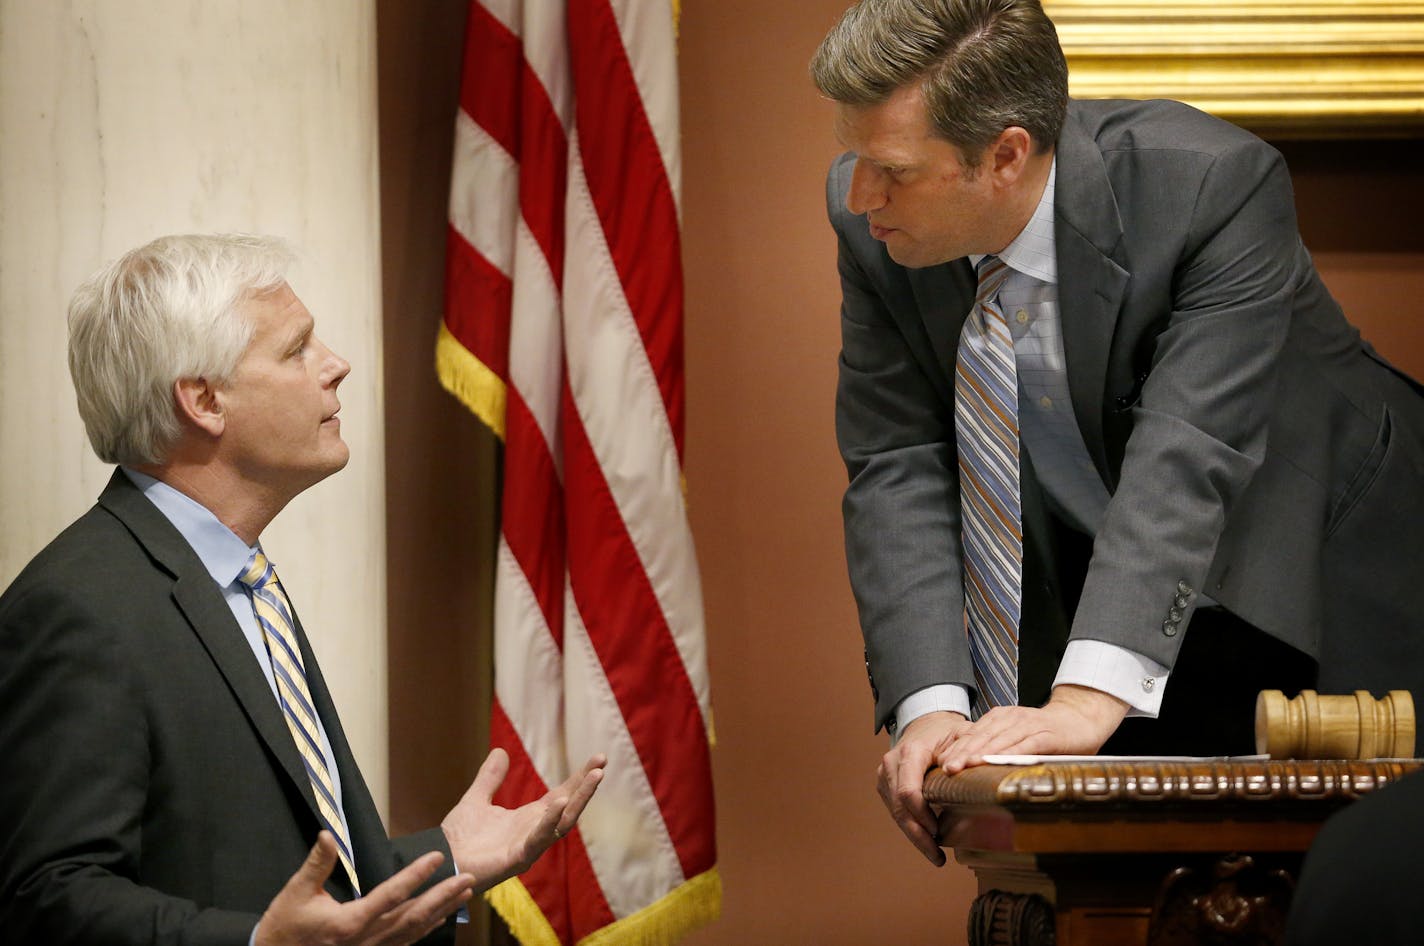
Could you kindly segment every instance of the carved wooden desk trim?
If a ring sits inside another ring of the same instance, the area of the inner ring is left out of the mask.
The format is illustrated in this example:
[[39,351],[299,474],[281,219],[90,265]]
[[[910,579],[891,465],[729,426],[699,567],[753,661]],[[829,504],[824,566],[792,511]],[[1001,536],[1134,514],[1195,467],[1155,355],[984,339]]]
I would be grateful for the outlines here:
[[[1221,942],[1264,943],[1276,940],[1302,856],[1325,818],[1345,804],[1421,767],[1420,760],[1208,762],[1126,762],[1102,761],[974,768],[951,778],[937,771],[926,776],[925,797],[942,812],[943,839],[959,861],[975,870],[981,895],[971,919],[970,940],[974,944],[1177,943],[1208,935]],[[1174,915],[1188,909],[1239,925],[1244,934],[1237,940],[1218,929],[1184,928],[1199,920]]]

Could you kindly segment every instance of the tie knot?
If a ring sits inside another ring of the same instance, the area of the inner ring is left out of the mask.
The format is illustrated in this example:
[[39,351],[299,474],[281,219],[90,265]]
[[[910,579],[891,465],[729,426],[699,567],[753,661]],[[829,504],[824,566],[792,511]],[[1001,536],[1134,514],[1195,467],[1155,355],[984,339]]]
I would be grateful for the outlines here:
[[997,256],[989,255],[980,260],[976,268],[978,287],[976,297],[976,302],[982,304],[994,298],[1002,287],[1009,274],[1009,267]]
[[275,569],[260,549],[254,551],[244,571],[239,577],[239,582],[248,587],[255,590],[264,588],[276,580]]

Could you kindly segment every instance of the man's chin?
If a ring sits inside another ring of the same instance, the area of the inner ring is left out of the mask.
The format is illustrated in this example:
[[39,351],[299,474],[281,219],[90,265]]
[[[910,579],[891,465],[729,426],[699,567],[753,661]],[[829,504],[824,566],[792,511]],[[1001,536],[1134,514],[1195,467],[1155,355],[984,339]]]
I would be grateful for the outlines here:
[[942,252],[937,252],[920,244],[907,244],[891,245],[888,241],[885,245],[887,253],[894,262],[905,268],[927,268],[947,262],[958,257],[945,257]]
[[344,469],[350,461],[350,449],[342,440],[338,449],[331,450],[325,460],[315,472],[316,478],[312,485],[323,480]]
[[926,259],[926,254],[916,252],[914,247],[892,247],[889,243],[885,243],[887,253],[894,262],[905,268],[922,268],[933,265],[935,261]]

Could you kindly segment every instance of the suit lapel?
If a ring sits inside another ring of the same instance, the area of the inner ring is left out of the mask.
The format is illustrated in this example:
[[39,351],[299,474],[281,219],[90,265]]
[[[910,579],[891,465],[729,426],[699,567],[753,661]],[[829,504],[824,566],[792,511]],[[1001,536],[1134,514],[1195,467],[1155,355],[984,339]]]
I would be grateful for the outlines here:
[[1126,263],[1121,220],[1101,152],[1093,140],[1079,125],[1072,104],[1057,150],[1058,166],[1055,199],[1055,235],[1059,283],[1059,304],[1067,373],[1076,418],[1089,452],[1104,482],[1112,489],[1115,485],[1104,434],[1105,389],[1110,349],[1130,275],[1121,263]]
[[315,818],[319,816],[310,780],[275,698],[227,604],[209,573],[185,539],[120,470],[116,470],[99,502],[122,521],[157,564],[174,576],[174,603],[203,644],[256,731],[302,797]]
[[350,833],[358,873],[365,887],[369,888],[390,874],[390,865],[382,859],[388,851],[386,832],[344,733],[331,695],[297,613],[295,603],[291,603],[293,608],[294,628],[305,665],[308,687],[328,741],[341,781],[342,810]]

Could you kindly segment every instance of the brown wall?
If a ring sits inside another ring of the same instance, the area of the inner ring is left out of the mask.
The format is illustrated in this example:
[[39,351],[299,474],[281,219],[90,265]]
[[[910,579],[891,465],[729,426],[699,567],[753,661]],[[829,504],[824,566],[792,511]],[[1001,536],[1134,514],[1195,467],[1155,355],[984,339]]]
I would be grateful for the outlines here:
[[835,241],[825,216],[824,175],[838,149],[831,128],[831,111],[807,79],[806,62],[844,4],[839,0],[779,4],[742,0],[684,4],[681,30],[684,248],[687,284],[688,480],[692,517],[704,578],[718,746],[714,756],[725,908],[723,921],[691,939],[696,944],[827,944],[955,942],[963,932],[973,878],[957,865],[935,870],[902,839],[874,792],[875,771],[885,740],[871,734],[870,703],[854,606],[846,579],[839,513],[844,474],[834,442],[833,404],[839,336]]
[[[832,406],[838,338],[834,243],[824,215],[823,174],[836,150],[828,108],[809,86],[804,65],[843,0],[685,2],[681,27],[684,249],[687,286],[688,484],[705,588],[718,745],[714,757],[725,904],[723,920],[689,939],[692,944],[814,944],[959,942],[973,891],[970,874],[956,866],[933,870],[899,837],[873,792],[874,770],[885,741],[870,734],[870,705],[842,554],[838,506],[844,475],[834,448]],[[438,310],[446,176],[463,1],[410,5],[389,0],[380,5],[390,539],[392,821],[401,830],[433,822],[472,774],[483,740],[486,562],[493,541],[485,498],[493,478],[490,442],[432,381],[431,354]],[[1424,377],[1424,234],[1405,215],[1424,206],[1424,142],[1295,142],[1283,145],[1296,176],[1303,231],[1335,293],[1378,348]]]
[[1302,233],[1324,279],[1353,322],[1380,351],[1416,377],[1424,379],[1424,228],[1418,224],[1424,205],[1424,139],[1403,141],[1278,142],[1292,170]]

